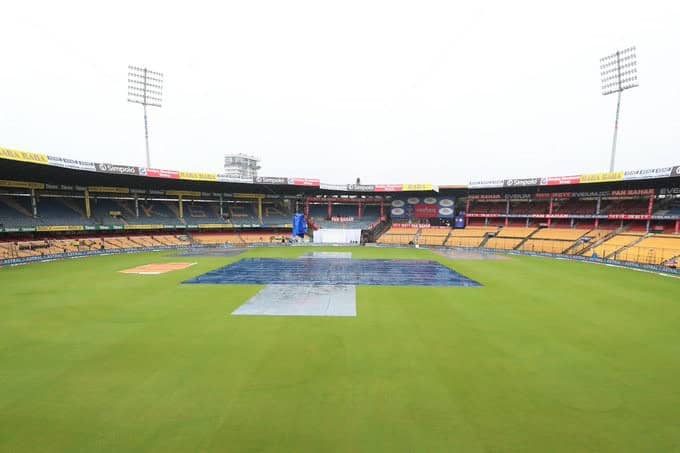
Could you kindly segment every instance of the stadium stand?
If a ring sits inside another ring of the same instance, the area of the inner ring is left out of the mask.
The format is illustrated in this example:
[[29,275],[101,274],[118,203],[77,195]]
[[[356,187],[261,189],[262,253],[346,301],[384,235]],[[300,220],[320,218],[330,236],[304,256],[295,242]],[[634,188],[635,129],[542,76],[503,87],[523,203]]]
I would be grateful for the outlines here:
[[606,205],[602,211],[608,214],[617,214],[640,215],[645,215],[648,211],[648,200],[612,200]]
[[511,250],[516,248],[524,239],[522,238],[509,238],[497,237],[493,237],[488,239],[488,241],[480,247],[492,249]]
[[401,226],[397,224],[394,224],[382,235],[378,238],[377,242],[381,244],[399,244],[406,245],[410,243],[414,243],[418,232],[420,228],[407,226]]
[[630,244],[614,254],[614,258],[618,260],[647,264],[661,264],[680,255],[680,235],[650,235],[642,238],[638,241]]
[[549,211],[549,202],[519,202],[517,203],[513,203],[510,208],[510,214],[521,214],[534,215],[547,214]]
[[506,237],[515,238],[526,238],[532,234],[532,233],[538,229],[531,227],[504,227],[498,232],[497,237],[502,238],[508,238]]
[[421,228],[420,233],[418,239],[418,244],[423,245],[442,246],[448,237],[452,230],[449,228]]
[[597,208],[597,200],[592,200],[570,199],[553,207],[553,213],[558,214],[583,215],[594,215]]

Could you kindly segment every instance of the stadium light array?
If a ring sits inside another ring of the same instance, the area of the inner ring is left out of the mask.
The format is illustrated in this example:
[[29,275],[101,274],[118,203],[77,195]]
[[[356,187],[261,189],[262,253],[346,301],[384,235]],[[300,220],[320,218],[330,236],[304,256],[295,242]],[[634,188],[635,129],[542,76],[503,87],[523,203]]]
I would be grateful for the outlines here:
[[147,106],[158,107],[162,107],[163,74],[158,72],[152,71],[144,67],[138,67],[129,65],[128,68],[128,102],[137,103],[143,105],[144,111],[145,142],[146,148],[146,167],[151,167],[150,157],[148,127],[147,112]]
[[637,58],[635,45],[634,46],[621,50],[600,59],[601,83],[602,94],[606,96],[610,94],[618,93],[614,132],[609,172],[614,172],[618,128],[621,99],[621,93],[625,90],[639,86],[637,71]]

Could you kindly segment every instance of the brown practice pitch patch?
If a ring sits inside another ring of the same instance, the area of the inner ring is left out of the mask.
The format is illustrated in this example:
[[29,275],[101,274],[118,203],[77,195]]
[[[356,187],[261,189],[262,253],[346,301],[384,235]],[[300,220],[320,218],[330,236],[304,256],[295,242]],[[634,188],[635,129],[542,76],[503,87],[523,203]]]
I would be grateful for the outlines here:
[[149,275],[156,275],[178,270],[185,269],[197,263],[158,263],[156,264],[149,264],[140,266],[133,268],[120,271],[122,273],[128,274]]

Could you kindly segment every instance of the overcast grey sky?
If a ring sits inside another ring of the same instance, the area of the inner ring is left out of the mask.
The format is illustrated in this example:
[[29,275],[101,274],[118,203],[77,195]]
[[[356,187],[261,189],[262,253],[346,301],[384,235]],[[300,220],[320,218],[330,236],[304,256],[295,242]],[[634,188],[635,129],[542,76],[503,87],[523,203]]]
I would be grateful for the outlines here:
[[347,183],[360,176],[365,183],[421,183],[452,184],[498,177],[527,177],[606,171],[608,166],[616,99],[600,95],[599,57],[634,44],[638,49],[640,86],[623,94],[617,169],[650,168],[680,163],[680,1],[467,2],[435,1],[329,1],[147,2],[133,1],[99,2],[1,2],[2,32],[0,83],[0,146],[84,160],[144,165],[143,115],[141,106],[127,103],[127,64],[143,65],[165,73],[164,107],[150,110],[152,167],[219,173],[224,153],[245,152],[262,158],[262,175],[316,177],[328,182]]

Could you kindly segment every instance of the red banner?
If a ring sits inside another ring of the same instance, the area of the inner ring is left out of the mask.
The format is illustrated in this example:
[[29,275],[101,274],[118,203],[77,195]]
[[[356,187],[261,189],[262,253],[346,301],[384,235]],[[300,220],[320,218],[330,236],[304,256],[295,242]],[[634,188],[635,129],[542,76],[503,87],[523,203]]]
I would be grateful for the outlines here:
[[438,216],[438,206],[436,205],[418,204],[414,206],[414,218],[424,219],[437,218]]
[[610,214],[606,216],[608,219],[619,220],[646,220],[650,218],[650,215],[644,214],[637,215],[625,214]]
[[580,176],[576,175],[574,176],[563,176],[542,178],[540,182],[542,185],[546,185],[550,186],[555,185],[563,185],[580,184]]
[[289,178],[288,181],[290,185],[291,183],[296,186],[320,187],[320,180],[318,179],[296,178]]
[[145,173],[144,176],[158,178],[175,179],[179,179],[179,171],[145,168],[140,170],[140,173]]
[[402,184],[397,184],[395,185],[375,185],[375,192],[400,192],[404,189]]

